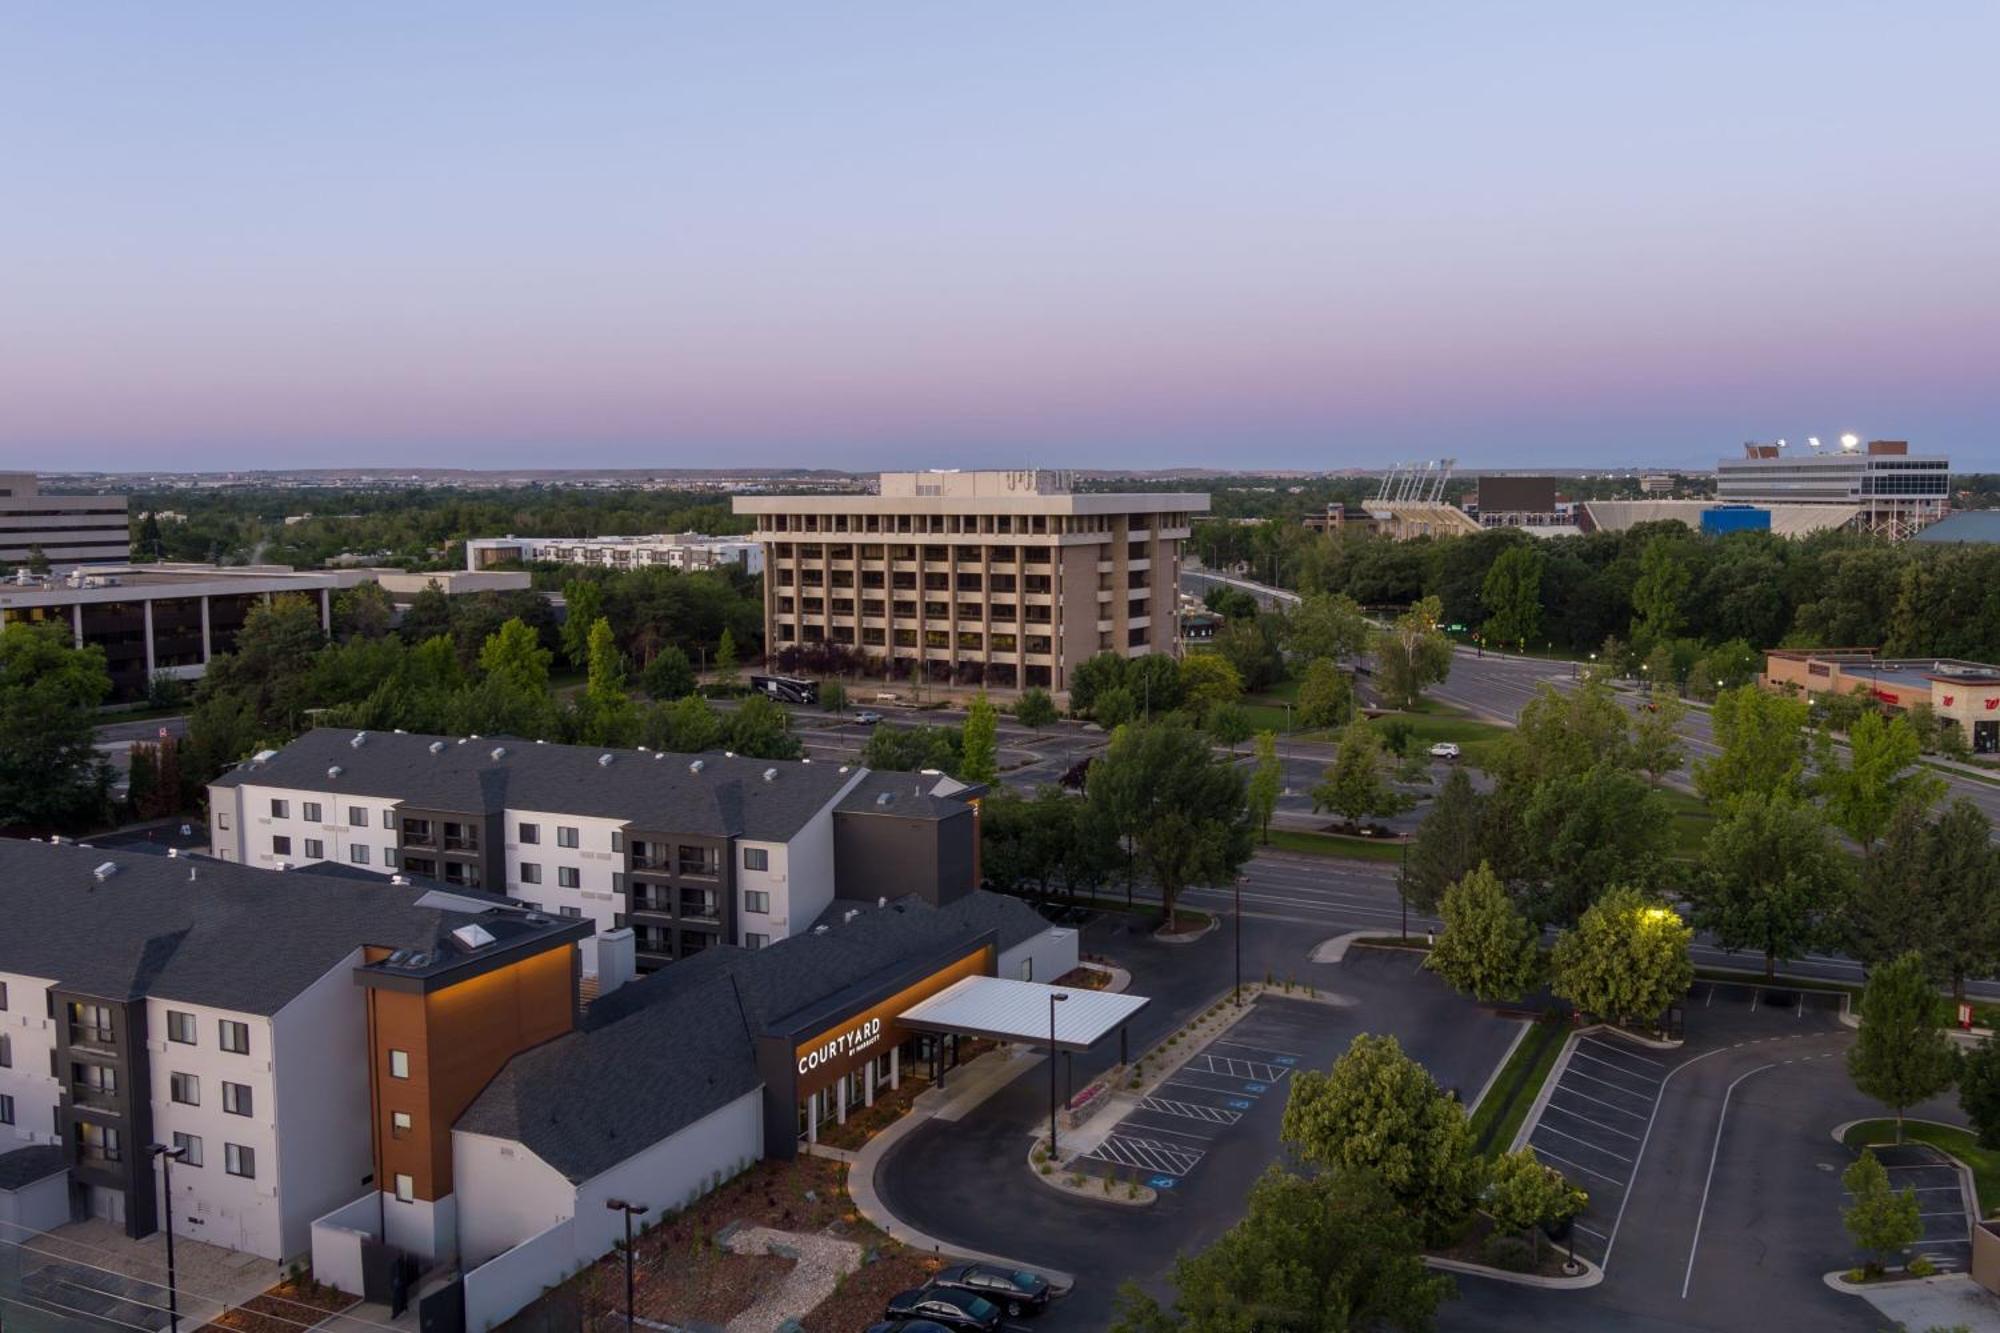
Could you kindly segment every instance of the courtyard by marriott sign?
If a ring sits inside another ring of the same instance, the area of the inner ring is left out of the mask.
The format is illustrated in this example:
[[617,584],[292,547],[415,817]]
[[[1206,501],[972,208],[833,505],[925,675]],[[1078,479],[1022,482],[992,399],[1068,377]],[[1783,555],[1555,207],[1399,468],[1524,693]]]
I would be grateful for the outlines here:
[[881,1037],[883,1023],[881,1017],[872,1017],[801,1055],[797,1061],[798,1072],[803,1075],[836,1058],[856,1054],[874,1045]]
[[830,1086],[847,1074],[902,1043],[909,1034],[896,1021],[901,1014],[966,977],[992,974],[992,948],[982,945],[936,971],[894,993],[866,1005],[837,1024],[796,1045],[793,1054],[797,1076],[796,1093],[799,1100]]

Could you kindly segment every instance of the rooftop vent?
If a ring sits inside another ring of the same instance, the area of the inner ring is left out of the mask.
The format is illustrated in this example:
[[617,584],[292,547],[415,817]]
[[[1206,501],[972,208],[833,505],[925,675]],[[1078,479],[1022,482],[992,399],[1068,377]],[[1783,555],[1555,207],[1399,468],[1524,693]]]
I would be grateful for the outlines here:
[[92,872],[94,878],[99,882],[105,881],[117,872],[119,868],[115,861],[107,861],[95,867]]
[[404,965],[413,968],[420,968],[429,966],[433,957],[427,952],[418,951],[411,953],[405,961]]
[[884,791],[878,795],[875,802],[878,807],[885,807],[889,805],[893,802],[894,797],[892,792]]
[[735,752],[726,749],[724,752],[725,757],[732,759],[736,757]]
[[169,859],[177,859],[180,853],[178,848],[172,847],[168,847],[166,854]]
[[495,762],[503,760],[507,752],[504,746],[495,746],[490,752],[490,758]]
[[399,874],[391,875],[390,884],[397,886],[406,886],[410,884],[410,880],[406,876]]
[[804,764],[810,764],[812,761],[810,756],[806,756],[801,758],[800,762]]
[[469,950],[476,950],[495,942],[495,937],[482,926],[476,923],[470,923],[456,928],[452,932],[453,938]]
[[859,909],[850,909],[843,913],[842,922],[845,924],[850,923],[860,914]]
[[816,935],[822,935],[827,933],[828,927],[821,925],[816,925],[813,929],[812,933]]
[[368,734],[365,730],[357,731],[348,744],[353,748],[360,749],[366,742]]
[[878,896],[878,908],[886,907],[888,903],[886,896]]
[[429,752],[434,755],[441,754],[446,747],[444,742],[440,741],[432,741],[428,747]]
[[656,760],[660,760],[668,757],[664,751],[652,751],[652,757]]
[[697,758],[689,762],[689,771],[694,774],[699,774],[705,768],[705,761],[701,759]]
[[338,765],[330,765],[327,770],[327,775],[329,779],[338,779],[344,771],[342,767]]
[[763,771],[762,778],[767,783],[774,782],[778,776],[778,770],[774,767],[768,767]]
[[847,774],[850,770],[850,765],[841,765],[837,771],[841,774]]
[[604,753],[599,756],[597,762],[600,767],[607,767],[612,764],[614,756],[609,753]]
[[275,863],[274,870],[282,872],[289,870],[290,866],[289,861],[281,860]]
[[550,919],[544,914],[537,912],[527,912],[523,918],[527,923],[535,925],[547,924]]

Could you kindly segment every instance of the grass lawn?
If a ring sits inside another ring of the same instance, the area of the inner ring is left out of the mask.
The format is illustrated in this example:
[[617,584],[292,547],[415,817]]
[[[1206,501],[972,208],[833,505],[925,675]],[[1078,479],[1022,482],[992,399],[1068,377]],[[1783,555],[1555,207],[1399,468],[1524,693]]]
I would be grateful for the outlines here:
[[1401,844],[1380,839],[1364,838],[1302,830],[1272,828],[1268,846],[1277,850],[1321,856],[1381,862],[1398,862],[1403,856]]
[[1715,824],[1715,815],[1700,797],[1674,788],[1656,788],[1671,812],[1673,854],[1678,857],[1692,859],[1700,855],[1708,834]]
[[1499,1074],[1485,1100],[1478,1107],[1470,1120],[1474,1143],[1482,1155],[1493,1159],[1506,1151],[1541,1090],[1566,1039],[1568,1029],[1557,1019],[1536,1022],[1522,1039]]
[[[1399,721],[1409,725],[1412,747],[1421,753],[1435,743],[1449,741],[1460,745],[1465,761],[1477,767],[1484,767],[1494,747],[1511,729],[1497,724],[1480,720],[1440,705],[1420,703],[1420,711],[1383,713],[1370,721],[1379,732],[1384,722]],[[1307,734],[1304,739],[1334,743],[1339,741],[1339,731],[1326,730]]]
[[[2000,1209],[2000,1151],[1981,1148],[1970,1131],[1945,1125],[1910,1121],[1905,1123],[1904,1140],[1926,1143],[1957,1158],[1972,1169],[1981,1217],[1990,1216]],[[1870,1145],[1895,1143],[1896,1121],[1886,1118],[1860,1122],[1848,1130],[1844,1140],[1848,1147],[1857,1149]]]

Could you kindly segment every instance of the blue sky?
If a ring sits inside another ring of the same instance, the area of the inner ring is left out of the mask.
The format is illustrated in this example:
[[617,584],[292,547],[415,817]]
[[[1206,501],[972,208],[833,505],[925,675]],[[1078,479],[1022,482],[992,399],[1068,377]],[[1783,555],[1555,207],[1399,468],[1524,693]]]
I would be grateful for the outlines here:
[[1356,466],[1451,454],[1471,464],[1708,463],[1746,439],[1859,431],[2000,468],[1999,8],[1989,4],[1403,4],[771,5],[365,3],[22,4],[0,12],[0,463],[10,466],[659,465]]

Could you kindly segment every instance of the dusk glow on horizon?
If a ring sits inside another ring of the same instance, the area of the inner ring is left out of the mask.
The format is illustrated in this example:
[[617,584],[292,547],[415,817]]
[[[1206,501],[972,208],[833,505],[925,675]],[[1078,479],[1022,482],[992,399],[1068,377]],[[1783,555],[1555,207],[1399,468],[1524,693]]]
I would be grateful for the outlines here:
[[452,3],[20,6],[0,15],[0,466],[21,468],[958,466],[1339,468],[1450,454],[1470,465],[1711,464],[1749,438],[1890,436],[1969,468],[2000,468],[2000,7],[1967,0],[1924,5],[1280,4],[554,6]]

